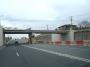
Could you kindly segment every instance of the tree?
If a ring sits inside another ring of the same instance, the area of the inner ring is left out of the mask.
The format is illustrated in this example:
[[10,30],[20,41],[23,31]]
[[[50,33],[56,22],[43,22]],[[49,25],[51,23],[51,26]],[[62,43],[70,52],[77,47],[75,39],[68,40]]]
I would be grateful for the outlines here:
[[90,22],[86,20],[82,21],[78,24],[80,27],[90,27]]

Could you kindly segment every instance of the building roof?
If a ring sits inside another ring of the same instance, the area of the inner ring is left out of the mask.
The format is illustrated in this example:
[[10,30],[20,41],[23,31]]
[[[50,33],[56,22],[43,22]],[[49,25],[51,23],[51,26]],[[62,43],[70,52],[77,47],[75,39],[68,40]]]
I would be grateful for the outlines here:
[[68,27],[72,27],[70,26],[74,27],[78,27],[76,25],[66,24],[67,25],[63,25],[57,28]]

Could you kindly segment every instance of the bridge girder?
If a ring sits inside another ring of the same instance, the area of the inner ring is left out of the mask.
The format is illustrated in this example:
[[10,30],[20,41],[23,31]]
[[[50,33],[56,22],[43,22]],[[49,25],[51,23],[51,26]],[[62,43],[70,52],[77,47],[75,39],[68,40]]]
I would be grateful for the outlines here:
[[65,31],[61,31],[53,30],[3,30],[3,33],[6,34],[26,34],[35,33],[39,34],[37,33],[48,34],[58,34],[65,33]]

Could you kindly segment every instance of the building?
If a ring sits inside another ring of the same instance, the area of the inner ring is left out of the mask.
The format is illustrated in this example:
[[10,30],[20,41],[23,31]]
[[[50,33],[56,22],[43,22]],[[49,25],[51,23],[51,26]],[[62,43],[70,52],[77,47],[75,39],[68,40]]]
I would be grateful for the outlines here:
[[76,25],[66,24],[68,25],[64,25],[57,28],[59,30],[70,30],[71,27],[74,29],[78,27]]

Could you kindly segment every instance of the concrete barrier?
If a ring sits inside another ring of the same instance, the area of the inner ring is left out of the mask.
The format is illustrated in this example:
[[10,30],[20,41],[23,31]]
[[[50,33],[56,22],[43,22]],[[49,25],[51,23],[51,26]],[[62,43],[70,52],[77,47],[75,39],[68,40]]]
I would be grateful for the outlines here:
[[4,37],[3,33],[3,29],[1,25],[0,26],[0,46],[2,46],[4,41],[3,40],[3,35]]
[[84,46],[85,43],[84,40],[77,40],[76,42],[77,46]]
[[72,44],[71,41],[65,41],[65,44],[68,46]]

